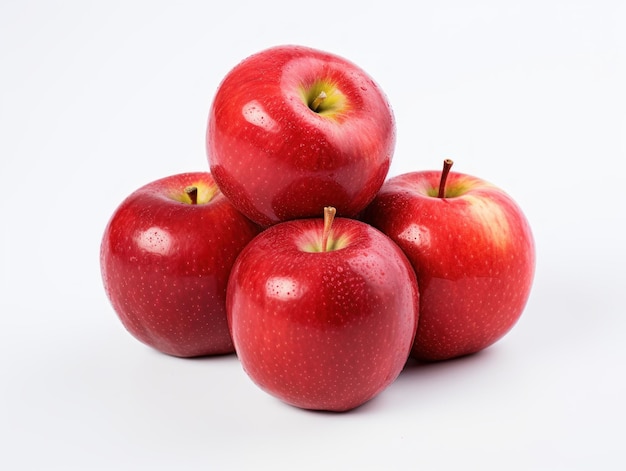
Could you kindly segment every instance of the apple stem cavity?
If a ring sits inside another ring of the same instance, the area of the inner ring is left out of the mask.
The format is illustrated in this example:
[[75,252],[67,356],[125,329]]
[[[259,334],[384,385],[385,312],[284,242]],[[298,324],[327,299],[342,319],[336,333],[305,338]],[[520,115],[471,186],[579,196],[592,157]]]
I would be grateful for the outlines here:
[[311,102],[309,106],[311,110],[317,112],[318,108],[327,97],[327,94],[322,90],[316,98]]
[[445,159],[444,162],[438,192],[438,198],[445,198],[445,188],[447,179],[451,168],[454,162],[450,159]]
[[192,205],[196,205],[197,203],[198,194],[198,190],[196,186],[190,186],[185,188],[185,193],[189,196]]
[[336,212],[336,208],[329,206],[324,208],[324,224],[322,238],[322,252],[327,252],[328,245],[328,241],[334,219]]

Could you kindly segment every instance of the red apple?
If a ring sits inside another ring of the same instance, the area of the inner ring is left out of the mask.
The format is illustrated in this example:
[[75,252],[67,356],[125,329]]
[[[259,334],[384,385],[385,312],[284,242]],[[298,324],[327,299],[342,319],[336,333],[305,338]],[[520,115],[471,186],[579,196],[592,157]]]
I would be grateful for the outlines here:
[[338,216],[355,216],[372,200],[386,178],[395,144],[395,123],[389,103],[378,85],[361,69],[345,59],[326,52],[299,46],[279,46],[262,51],[247,58],[230,71],[219,86],[211,106],[206,137],[207,151],[211,172],[220,188],[238,209],[251,219],[265,226],[290,219],[317,217],[329,203],[336,207]]
[[128,331],[140,341],[166,354],[188,357],[234,352],[227,324],[225,305],[226,287],[231,268],[236,257],[247,243],[259,232],[259,228],[234,208],[220,192],[209,173],[198,172],[180,174],[157,180],[138,189],[122,202],[115,211],[107,225],[102,239],[100,259],[104,287],[115,311]]
[[283,222],[266,229],[245,248],[235,263],[228,285],[227,298],[228,319],[237,354],[245,371],[260,388],[289,404],[306,409],[341,411],[353,409],[374,397],[394,381],[407,360],[414,338],[418,312],[418,295],[414,273],[406,257],[390,239],[369,225],[353,219],[336,218],[331,229],[327,218],[325,228],[321,218]]
[[452,162],[447,160],[444,172],[426,171],[408,173],[389,179],[363,214],[362,219],[380,229],[399,245],[411,261],[416,273],[420,294],[420,320],[412,353],[413,357],[424,360],[442,360],[473,353],[488,347],[506,334],[518,320],[528,299],[534,274],[535,258],[534,242],[528,222],[519,206],[504,191],[481,179],[472,176],[452,172],[447,175]]

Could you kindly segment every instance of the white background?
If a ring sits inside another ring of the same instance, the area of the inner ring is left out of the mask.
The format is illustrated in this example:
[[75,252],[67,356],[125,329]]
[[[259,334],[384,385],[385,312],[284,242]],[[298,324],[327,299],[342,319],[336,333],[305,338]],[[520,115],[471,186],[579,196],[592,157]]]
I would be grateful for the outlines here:
[[[623,301],[625,279],[623,162],[626,156],[626,2],[592,1],[317,1],[312,2],[278,1],[2,1],[0,7],[0,467],[7,470],[178,469],[226,469],[625,470],[626,322]],[[398,140],[391,175],[440,166],[444,158],[454,158],[455,170],[480,176],[506,189],[522,206],[535,232],[538,256],[536,277],[529,304],[518,325],[503,339],[484,353],[455,361],[407,369],[391,387],[365,406],[346,414],[313,413],[289,407],[260,391],[245,375],[235,356],[186,361],[161,355],[140,344],[123,329],[104,295],[99,270],[99,243],[107,220],[124,197],[141,185],[173,173],[208,169],[204,148],[205,125],[211,99],[222,77],[241,59],[266,47],[294,42],[327,50],[352,60],[370,73],[387,93],[397,118]]]

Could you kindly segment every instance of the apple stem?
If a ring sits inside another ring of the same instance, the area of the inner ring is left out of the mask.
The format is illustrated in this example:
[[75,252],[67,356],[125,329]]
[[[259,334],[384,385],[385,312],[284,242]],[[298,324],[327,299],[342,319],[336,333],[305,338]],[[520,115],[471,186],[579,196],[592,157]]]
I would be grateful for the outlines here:
[[438,198],[445,198],[445,187],[448,176],[453,163],[452,159],[445,159],[444,162],[443,168],[440,181],[438,193]]
[[196,186],[190,186],[184,189],[185,193],[189,196],[192,205],[196,205],[197,203],[198,190]]
[[316,111],[324,100],[327,98],[327,94],[322,90],[316,98],[311,102],[310,107],[311,110]]
[[324,208],[324,225],[322,237],[322,252],[327,252],[328,240],[336,212],[336,208],[329,206]]

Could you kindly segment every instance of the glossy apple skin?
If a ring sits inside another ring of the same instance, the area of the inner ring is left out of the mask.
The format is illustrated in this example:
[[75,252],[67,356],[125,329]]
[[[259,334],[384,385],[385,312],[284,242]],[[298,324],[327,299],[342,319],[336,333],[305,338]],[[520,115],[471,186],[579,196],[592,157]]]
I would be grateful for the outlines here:
[[229,282],[227,300],[229,322],[237,354],[245,371],[260,388],[287,403],[305,409],[336,411],[350,410],[373,398],[394,381],[406,363],[415,335],[419,301],[414,272],[401,250],[379,231],[356,220],[337,218],[333,227],[334,233],[346,235],[350,240],[347,246],[338,250],[312,253],[301,250],[301,241],[320,236],[323,224],[321,219],[309,219],[285,222],[273,226],[263,232],[246,247],[235,263]]
[[424,171],[403,174],[389,179],[363,214],[362,219],[378,228],[398,244],[410,260],[415,270],[420,293],[420,320],[412,353],[415,358],[428,361],[449,359],[477,352],[493,344],[507,333],[521,316],[530,293],[535,267],[535,248],[530,226],[521,209],[505,192],[481,179],[454,172],[449,173],[446,188],[451,191],[461,191],[462,195],[440,199],[435,196],[442,172]]
[[[171,176],[150,183],[135,191],[120,204],[106,226],[101,245],[100,258],[102,277],[107,296],[124,326],[138,340],[164,353],[180,357],[190,357],[229,353],[234,351],[227,324],[225,305],[226,287],[232,264],[245,245],[261,230],[235,209],[219,191],[209,173],[194,172]],[[192,205],[175,200],[170,195],[181,193],[185,187],[200,182],[217,193],[208,203]]]
[[[279,46],[259,52],[242,61],[227,74],[218,88],[210,109],[206,138],[208,159],[211,171],[220,188],[238,209],[263,227],[290,219],[316,217],[323,212],[323,206],[334,205],[338,216],[354,216],[370,202],[386,178],[395,145],[395,122],[388,100],[378,85],[360,68],[341,57],[314,49],[298,46]],[[332,81],[345,96],[347,105],[344,111],[331,117],[313,112],[302,98],[302,88],[310,85],[317,80]]]

